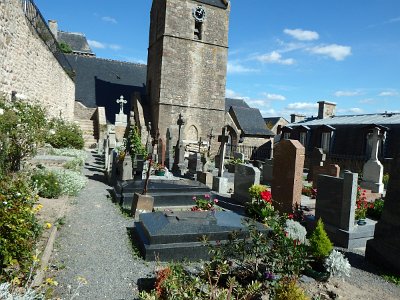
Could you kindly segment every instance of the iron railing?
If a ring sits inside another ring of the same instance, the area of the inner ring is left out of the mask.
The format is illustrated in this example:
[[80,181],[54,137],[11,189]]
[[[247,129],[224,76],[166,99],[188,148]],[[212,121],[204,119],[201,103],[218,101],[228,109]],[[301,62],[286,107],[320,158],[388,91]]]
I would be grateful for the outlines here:
[[56,39],[50,29],[47,23],[33,0],[21,0],[22,8],[27,19],[38,35],[43,41],[65,71],[73,80],[74,78],[74,72],[72,67],[68,61],[64,54],[60,48],[58,43]]

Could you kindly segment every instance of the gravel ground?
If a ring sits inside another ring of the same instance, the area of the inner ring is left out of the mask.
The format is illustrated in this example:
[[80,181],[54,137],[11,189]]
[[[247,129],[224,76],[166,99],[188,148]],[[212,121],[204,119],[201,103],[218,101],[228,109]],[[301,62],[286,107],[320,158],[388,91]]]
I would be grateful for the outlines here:
[[[135,299],[138,295],[137,284],[138,278],[145,278],[147,274],[153,273],[154,265],[145,262],[135,256],[127,232],[127,227],[132,227],[134,221],[120,213],[118,206],[112,203],[108,196],[110,187],[103,182],[104,178],[101,168],[104,162],[98,156],[90,154],[85,167],[84,173],[89,179],[89,184],[74,201],[66,216],[66,222],[61,228],[57,241],[51,264],[53,269],[59,269],[55,274],[55,279],[59,284],[55,289],[54,298],[71,299],[74,293],[80,293],[73,299]],[[88,284],[79,286],[78,276],[84,278]]]

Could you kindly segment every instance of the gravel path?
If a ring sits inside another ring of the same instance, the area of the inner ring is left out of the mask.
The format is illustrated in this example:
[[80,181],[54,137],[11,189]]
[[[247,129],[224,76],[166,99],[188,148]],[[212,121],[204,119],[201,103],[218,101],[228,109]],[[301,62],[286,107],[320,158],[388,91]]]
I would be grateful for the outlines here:
[[[104,178],[101,170],[103,163],[100,157],[91,153],[85,167],[84,173],[89,179],[88,185],[73,202],[66,216],[66,223],[62,226],[56,242],[56,249],[53,255],[52,264],[53,268],[58,269],[54,278],[59,283],[54,295],[64,299],[71,299],[74,293],[79,293],[73,299],[135,299],[138,295],[137,280],[144,277],[154,271],[154,265],[146,263],[135,256],[127,233],[127,227],[132,227],[134,221],[120,213],[118,206],[112,203],[107,190],[111,188],[103,182]],[[84,278],[88,283],[79,287],[79,277]]]

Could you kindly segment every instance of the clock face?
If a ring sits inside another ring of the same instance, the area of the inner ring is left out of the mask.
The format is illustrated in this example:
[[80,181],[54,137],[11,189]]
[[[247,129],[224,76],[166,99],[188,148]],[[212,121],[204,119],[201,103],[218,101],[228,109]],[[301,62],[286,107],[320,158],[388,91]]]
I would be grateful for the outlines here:
[[203,22],[205,18],[205,11],[203,7],[199,6],[193,10],[193,15],[196,21],[201,22]]

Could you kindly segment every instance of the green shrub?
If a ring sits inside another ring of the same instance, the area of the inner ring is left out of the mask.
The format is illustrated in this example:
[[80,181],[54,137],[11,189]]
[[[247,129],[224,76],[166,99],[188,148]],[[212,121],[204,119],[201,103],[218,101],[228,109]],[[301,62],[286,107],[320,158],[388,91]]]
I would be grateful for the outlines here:
[[46,138],[46,142],[56,148],[67,148],[82,149],[84,145],[83,135],[82,131],[77,124],[60,119],[52,119],[49,124],[50,129],[48,134]]
[[387,188],[389,181],[389,175],[387,172],[385,175],[384,173],[383,179],[383,183],[385,188]]
[[37,187],[39,191],[39,195],[42,197],[47,198],[57,198],[61,195],[62,191],[58,178],[55,173],[48,170],[35,170],[31,178],[33,182]]
[[83,166],[87,158],[87,154],[85,150],[74,149],[68,148],[63,148],[59,149],[55,148],[52,148],[49,153],[49,154],[59,156],[64,156],[73,157],[79,160],[79,164],[82,166]]
[[283,279],[278,286],[274,300],[308,300],[310,299],[304,292],[297,284],[296,281],[289,279]]
[[140,155],[147,156],[147,151],[143,145],[142,146],[141,137],[139,131],[139,129],[135,126],[131,126],[129,132],[128,138],[129,150],[131,156],[133,157],[136,155]]
[[382,199],[376,199],[373,203],[369,203],[369,206],[367,210],[367,216],[373,219],[378,220],[380,219],[383,211],[384,205],[384,200]]
[[62,41],[59,44],[60,50],[64,53],[68,53],[66,54],[72,53],[72,49],[70,45],[69,44]]
[[35,217],[35,212],[34,205],[38,198],[33,191],[33,187],[29,184],[30,180],[27,176],[18,174],[6,177],[0,183],[0,282],[6,280],[13,279],[17,276],[23,279],[25,274],[29,271],[30,266],[32,262],[32,251],[41,229]]
[[324,228],[324,224],[320,218],[317,223],[317,225],[312,234],[309,240],[312,254],[316,259],[320,261],[324,259],[329,255],[333,248],[333,245],[328,236]]
[[62,169],[56,169],[52,170],[57,178],[60,186],[61,188],[61,195],[77,196],[81,190],[85,187],[88,181],[88,179],[84,176],[76,172],[70,170]]
[[44,109],[37,105],[28,103],[30,101],[22,101],[18,100],[10,102],[6,101],[5,98],[0,96],[0,170],[0,176],[10,172],[14,172],[19,170],[21,165],[21,161],[26,158],[35,154],[37,148],[43,144],[45,138],[46,128],[46,118]]
[[79,173],[81,173],[82,169],[82,163],[80,159],[79,158],[75,158],[72,160],[67,162],[62,166],[66,169]]
[[264,185],[256,184],[254,185],[252,185],[249,189],[249,194],[252,199],[257,200],[261,200],[261,193],[267,190],[268,187]]

